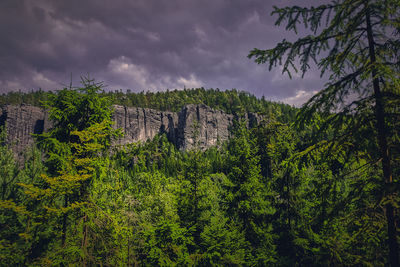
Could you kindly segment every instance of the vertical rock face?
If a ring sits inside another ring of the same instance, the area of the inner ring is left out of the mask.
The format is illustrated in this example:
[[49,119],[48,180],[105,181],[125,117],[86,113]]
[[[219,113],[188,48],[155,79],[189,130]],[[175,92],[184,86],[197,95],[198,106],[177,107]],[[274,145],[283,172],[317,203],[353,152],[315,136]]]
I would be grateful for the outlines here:
[[[153,138],[158,134],[166,134],[169,140],[182,150],[190,149],[195,147],[203,149],[216,145],[220,141],[226,141],[230,136],[230,130],[234,117],[221,111],[212,109],[204,105],[196,105],[190,104],[184,106],[180,112],[166,112],[145,108],[126,107],[117,105],[114,106],[115,111],[113,116],[114,124],[114,128],[121,128],[124,133],[123,137],[114,142],[118,145],[123,145],[134,142],[145,141]],[[0,106],[0,125],[7,125],[7,143],[11,145],[16,154],[21,154],[25,148],[33,143],[33,139],[32,134],[39,134],[47,130],[51,127],[51,122],[46,111],[38,107],[27,105],[14,106],[10,105]],[[258,115],[249,113],[245,116],[249,126],[251,127],[259,123],[260,118]]]
[[114,124],[114,128],[121,128],[124,133],[123,137],[116,141],[117,144],[122,145],[134,142],[145,141],[154,138],[154,135],[166,133],[169,140],[174,141],[176,134],[176,129],[178,118],[178,114],[173,112],[165,112],[144,108],[132,108],[116,105],[114,105],[115,111],[113,116]]
[[49,129],[50,125],[47,114],[43,109],[38,107],[27,105],[16,106],[10,105],[5,105],[0,108],[0,125],[7,125],[7,143],[12,146],[13,149],[16,154],[19,155],[23,152],[25,148],[33,144],[33,138],[32,134],[39,134]]
[[234,117],[221,111],[214,110],[204,105],[185,105],[179,113],[169,112],[165,112],[144,108],[129,108],[122,106],[115,106],[114,119],[114,127],[123,129],[124,136],[115,142],[122,145],[134,142],[145,141],[154,138],[155,134],[165,133],[170,141],[175,144],[178,148],[184,150],[198,146],[201,150],[217,144],[218,140],[223,141],[229,139],[229,128]]
[[233,119],[233,115],[230,115],[218,110],[211,109],[210,107],[203,105],[195,105],[191,104],[183,107],[179,114],[178,128],[176,142],[177,147],[181,149],[190,149],[194,147],[199,147],[200,149],[204,149],[216,145],[219,141],[223,141],[228,139],[230,135],[229,127],[231,126]]

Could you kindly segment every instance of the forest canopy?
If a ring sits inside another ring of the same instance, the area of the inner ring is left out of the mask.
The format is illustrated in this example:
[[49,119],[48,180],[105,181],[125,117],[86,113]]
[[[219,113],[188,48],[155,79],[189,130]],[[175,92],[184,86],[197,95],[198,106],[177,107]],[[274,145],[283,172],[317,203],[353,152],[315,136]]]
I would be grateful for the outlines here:
[[[45,104],[55,125],[49,132],[36,136],[37,143],[27,150],[23,164],[14,160],[11,147],[1,146],[0,254],[1,262],[11,265],[157,265],[161,266],[182,265],[292,266],[296,264],[309,266],[336,265],[367,265],[382,266],[387,263],[387,250],[385,220],[381,202],[380,169],[378,165],[369,163],[364,154],[369,142],[350,155],[339,149],[332,150],[329,146],[312,146],[312,135],[322,124],[324,119],[318,116],[301,131],[292,123],[281,122],[272,115],[254,128],[249,129],[239,116],[232,130],[232,138],[217,147],[180,151],[162,134],[144,143],[135,143],[116,149],[110,146],[109,138],[118,138],[119,133],[110,128],[112,97],[102,93],[101,85],[87,80],[81,88],[61,90],[47,98]],[[322,143],[338,129],[331,127],[318,137]]]
[[[195,89],[173,90],[154,92],[143,92],[135,93],[128,90],[124,93],[122,90],[110,91],[101,90],[100,95],[106,96],[111,100],[112,104],[123,105],[129,107],[135,107],[150,108],[163,111],[171,111],[178,112],[185,104],[204,104],[212,108],[224,111],[229,114],[236,114],[240,115],[244,112],[252,112],[262,114],[273,114],[281,119],[285,121],[293,120],[296,113],[296,108],[286,104],[269,101],[262,97],[261,99],[244,91],[239,91],[235,89],[222,91],[218,89],[211,89],[197,88]],[[22,92],[11,92],[0,95],[0,105],[11,104],[11,105],[28,104],[39,106],[43,106],[43,103],[49,98],[57,92],[37,90],[26,93]]]

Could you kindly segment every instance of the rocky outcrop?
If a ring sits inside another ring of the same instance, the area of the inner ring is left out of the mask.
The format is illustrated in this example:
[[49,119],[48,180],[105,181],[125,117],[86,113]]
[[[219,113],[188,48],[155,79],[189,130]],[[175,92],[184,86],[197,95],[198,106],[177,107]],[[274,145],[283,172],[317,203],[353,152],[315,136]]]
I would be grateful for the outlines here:
[[113,117],[115,128],[121,128],[124,133],[124,136],[116,141],[117,144],[122,145],[140,141],[145,141],[154,138],[155,135],[165,133],[171,142],[175,143],[177,130],[178,114],[173,112],[165,112],[152,109],[144,108],[127,107],[115,105],[114,108],[115,109]]
[[227,114],[221,111],[212,109],[210,107],[203,105],[195,105],[191,104],[183,107],[179,114],[178,127],[176,143],[178,148],[186,149],[190,149],[194,147],[199,147],[201,150],[212,146],[217,145],[218,141],[223,141],[228,139],[230,135],[229,127],[231,126],[233,119],[233,115]]
[[[196,147],[203,149],[213,146],[228,139],[230,135],[230,130],[234,117],[221,111],[213,109],[204,105],[196,105],[190,104],[184,106],[179,113],[159,111],[146,108],[127,107],[116,105],[114,107],[115,111],[113,117],[115,128],[121,128],[124,133],[123,137],[115,141],[115,145],[123,145],[134,142],[145,141],[154,138],[155,135],[165,133],[170,141],[176,145],[179,149],[184,150]],[[0,108],[0,125],[7,125],[7,143],[11,145],[14,151],[18,154],[22,153],[25,148],[33,143],[33,138],[32,134],[38,134],[50,128],[51,124],[46,111],[38,107],[27,105],[14,106],[12,105],[5,105]],[[255,114],[247,114],[246,119],[250,127],[259,123],[260,117]]]
[[170,141],[175,144],[178,148],[183,150],[190,149],[196,146],[201,149],[205,149],[229,138],[229,128],[234,117],[221,111],[212,109],[204,105],[195,105],[191,104],[183,107],[181,111],[177,113],[171,112],[165,112],[144,108],[130,108],[122,106],[115,106],[114,119],[114,127],[122,129],[124,133],[123,137],[115,142],[122,145],[134,142],[145,141],[153,138],[157,134],[161,134],[165,133]]
[[11,146],[18,156],[23,152],[25,148],[33,144],[34,140],[32,134],[39,134],[46,130],[50,128],[51,124],[48,119],[47,113],[41,108],[29,105],[24,105],[16,106],[10,105],[6,105],[1,107],[0,112],[0,126],[6,125],[7,131],[7,144]]

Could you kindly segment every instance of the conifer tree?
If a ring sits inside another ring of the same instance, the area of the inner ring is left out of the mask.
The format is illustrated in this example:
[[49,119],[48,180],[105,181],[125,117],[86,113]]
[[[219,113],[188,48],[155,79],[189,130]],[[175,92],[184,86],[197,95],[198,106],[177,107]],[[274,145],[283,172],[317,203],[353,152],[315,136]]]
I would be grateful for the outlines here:
[[235,136],[228,142],[227,153],[227,160],[226,165],[228,176],[233,185],[230,189],[231,193],[229,202],[228,213],[234,216],[240,222],[246,238],[251,244],[252,248],[251,255],[248,255],[248,261],[255,265],[269,265],[274,263],[275,259],[275,249],[271,232],[271,225],[270,218],[276,211],[272,205],[271,200],[274,196],[269,183],[263,183],[255,139],[250,133],[243,122],[240,122],[234,132]]
[[[93,179],[97,179],[104,171],[106,163],[103,156],[110,145],[111,139],[119,132],[111,128],[111,102],[105,97],[100,96],[101,84],[96,83],[92,80],[86,78],[82,80],[83,87],[75,89],[71,88],[62,90],[51,96],[46,104],[49,109],[50,117],[54,126],[47,132],[37,136],[38,145],[43,148],[47,155],[46,164],[49,172],[42,174],[41,183],[20,183],[19,185],[24,188],[25,193],[34,201],[40,203],[40,207],[29,211],[29,215],[34,223],[54,229],[49,239],[60,240],[62,250],[52,256],[53,260],[58,260],[57,264],[62,264],[65,259],[71,256],[75,258],[80,254],[81,263],[85,264],[88,254],[87,248],[88,240],[88,212],[92,202],[90,198],[89,189]],[[82,234],[77,242],[77,235],[68,238],[67,234],[70,230],[71,221],[76,220],[82,218]],[[27,226],[27,236],[31,236],[31,232]],[[39,252],[36,256],[41,256]]]
[[[265,50],[253,49],[248,58],[254,57],[258,64],[268,63],[270,70],[277,65],[283,65],[283,72],[291,76],[292,71],[299,72],[295,64],[300,61],[300,72],[304,75],[311,67],[312,63],[316,64],[322,75],[329,74],[329,80],[325,87],[310,99],[303,107],[297,118],[300,123],[310,120],[316,111],[326,118],[319,132],[332,125],[338,129],[345,127],[345,135],[336,133],[331,141],[349,152],[362,143],[356,144],[358,134],[366,138],[375,137],[375,146],[367,148],[369,158],[381,163],[383,200],[387,223],[389,262],[391,266],[399,266],[399,252],[394,208],[399,204],[394,184],[398,182],[398,177],[393,177],[393,160],[391,150],[398,144],[392,139],[394,119],[398,117],[399,91],[400,44],[399,40],[400,28],[400,1],[396,0],[339,0],[315,7],[305,8],[295,6],[275,9],[272,14],[278,14],[277,26],[286,21],[286,29],[297,32],[300,23],[313,33],[294,42],[284,40],[277,44],[275,48]],[[367,136],[360,129],[365,125],[372,125]],[[353,143],[346,145],[348,138],[354,139]]]

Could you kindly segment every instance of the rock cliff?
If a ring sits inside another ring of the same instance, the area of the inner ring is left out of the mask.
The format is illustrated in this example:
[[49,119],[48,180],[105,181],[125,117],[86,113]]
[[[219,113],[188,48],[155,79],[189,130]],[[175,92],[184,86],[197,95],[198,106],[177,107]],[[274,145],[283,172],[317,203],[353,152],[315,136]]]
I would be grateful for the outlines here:
[[228,140],[230,134],[229,127],[231,126],[233,119],[233,115],[227,114],[221,111],[212,109],[210,107],[203,105],[191,105],[193,104],[184,106],[178,114],[178,122],[177,133],[175,143],[178,148],[186,149],[190,149],[197,145],[201,150],[215,145],[220,141]]
[[51,127],[51,123],[48,118],[47,112],[46,112],[41,108],[33,106],[27,105],[16,106],[10,105],[6,105],[1,107],[0,112],[0,126],[6,125],[7,133],[7,138],[6,143],[11,146],[18,156],[23,152],[25,148],[33,144],[34,139],[32,134],[39,134],[45,131]]
[[113,117],[115,128],[120,128],[124,131],[124,136],[116,141],[116,143],[122,145],[134,142],[143,141],[154,138],[155,135],[159,133],[166,133],[171,142],[175,143],[177,130],[178,114],[173,112],[166,112],[145,108],[127,107],[116,105],[114,107],[115,111]]
[[[190,149],[197,145],[201,150],[207,148],[228,139],[230,135],[229,129],[232,124],[233,119],[233,115],[227,114],[204,105],[196,105],[190,104],[183,107],[179,113],[159,111],[153,109],[118,106],[114,106],[115,111],[113,117],[115,128],[121,128],[125,135],[114,143],[121,145],[151,139],[157,134],[161,133],[165,133],[170,141],[175,144],[178,148],[183,150]],[[11,145],[13,149],[17,154],[21,154],[25,148],[33,143],[33,138],[32,134],[39,134],[51,127],[51,122],[46,111],[38,107],[27,105],[15,106],[11,105],[0,106],[0,125],[7,125],[7,143]],[[257,123],[258,117],[254,115],[248,114],[247,117],[250,124]]]

